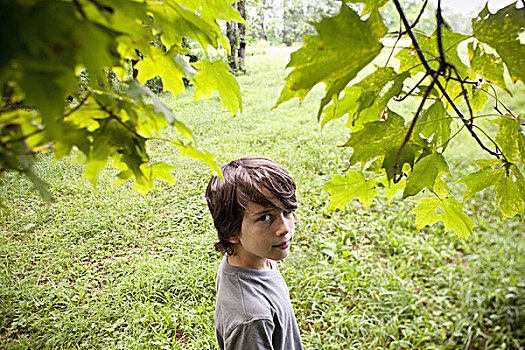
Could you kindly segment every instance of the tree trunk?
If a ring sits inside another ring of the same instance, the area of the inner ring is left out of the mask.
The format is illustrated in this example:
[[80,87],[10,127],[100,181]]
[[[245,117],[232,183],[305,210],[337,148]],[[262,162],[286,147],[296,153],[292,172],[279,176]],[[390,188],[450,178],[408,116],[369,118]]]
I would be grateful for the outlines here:
[[288,22],[288,17],[287,0],[283,0],[283,16],[282,20],[283,22],[282,41],[284,44],[289,45],[288,34],[288,25],[287,20]]
[[260,1],[258,15],[261,22],[258,35],[258,39],[261,40],[267,40],[266,30],[265,23],[265,18],[266,0]]
[[228,57],[228,62],[233,73],[237,73],[237,59],[236,54],[237,56],[236,34],[236,29],[235,22],[233,21],[229,21],[225,24],[227,24],[227,35],[230,45],[231,50],[231,54]]
[[[239,57],[238,65],[238,69],[243,72],[245,72],[245,60],[246,40],[245,36],[246,32],[246,25],[242,23],[238,23],[239,36],[239,40],[238,59]],[[242,0],[237,2],[237,6],[241,17],[245,20],[247,19],[246,16],[245,6],[246,0]]]

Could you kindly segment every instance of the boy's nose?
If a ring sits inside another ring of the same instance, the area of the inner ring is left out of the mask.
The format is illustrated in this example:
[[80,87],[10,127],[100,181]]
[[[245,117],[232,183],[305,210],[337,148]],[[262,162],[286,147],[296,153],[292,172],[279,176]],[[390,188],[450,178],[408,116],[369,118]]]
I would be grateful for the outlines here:
[[279,218],[278,223],[277,236],[278,234],[280,236],[285,235],[290,231],[290,227],[292,223],[283,215],[285,214],[281,214]]

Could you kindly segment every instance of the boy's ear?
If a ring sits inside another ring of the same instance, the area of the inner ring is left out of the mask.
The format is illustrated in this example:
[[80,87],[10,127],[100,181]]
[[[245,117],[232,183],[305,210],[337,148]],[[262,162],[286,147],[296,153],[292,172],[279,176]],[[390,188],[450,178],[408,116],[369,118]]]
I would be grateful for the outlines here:
[[228,243],[229,242],[233,244],[239,243],[239,239],[238,237],[235,237],[228,239]]

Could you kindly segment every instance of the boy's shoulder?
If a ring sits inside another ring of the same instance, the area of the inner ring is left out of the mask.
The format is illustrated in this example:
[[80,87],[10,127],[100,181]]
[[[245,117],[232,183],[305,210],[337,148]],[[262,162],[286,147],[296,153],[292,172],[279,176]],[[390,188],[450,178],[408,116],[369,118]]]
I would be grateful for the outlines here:
[[286,296],[283,301],[289,301],[288,290],[275,262],[271,262],[272,269],[264,271],[252,270],[229,265],[225,257],[219,267],[217,278],[217,295],[216,314],[221,314],[225,315],[229,318],[241,318],[240,322],[246,322],[255,319],[267,319],[272,320],[276,313],[282,308],[283,300],[283,292]]

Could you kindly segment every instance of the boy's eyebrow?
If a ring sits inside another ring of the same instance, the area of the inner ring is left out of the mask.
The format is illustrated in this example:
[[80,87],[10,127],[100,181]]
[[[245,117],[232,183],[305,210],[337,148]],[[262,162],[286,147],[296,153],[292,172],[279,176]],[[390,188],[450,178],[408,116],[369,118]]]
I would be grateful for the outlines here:
[[260,215],[265,214],[273,210],[275,208],[269,207],[268,207],[264,209],[259,211],[253,212],[251,212],[255,215]]

